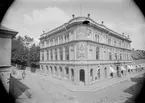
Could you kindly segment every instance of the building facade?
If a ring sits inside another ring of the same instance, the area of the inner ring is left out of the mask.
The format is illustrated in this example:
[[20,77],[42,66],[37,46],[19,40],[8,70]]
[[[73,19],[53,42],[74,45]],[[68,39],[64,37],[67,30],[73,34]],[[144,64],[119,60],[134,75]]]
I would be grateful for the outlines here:
[[89,15],[87,16],[89,17],[74,17],[74,15],[73,14],[73,18],[69,21],[61,26],[49,32],[43,32],[43,33],[40,37],[40,71],[47,75],[57,78],[61,78],[62,80],[66,80],[71,83],[78,84],[91,84],[101,80],[103,80],[114,77],[119,76],[121,76],[121,70],[125,71],[127,69],[127,65],[129,65],[132,63],[131,52],[131,42],[130,38],[116,32],[107,28],[105,25],[96,23],[96,22],[91,19]]

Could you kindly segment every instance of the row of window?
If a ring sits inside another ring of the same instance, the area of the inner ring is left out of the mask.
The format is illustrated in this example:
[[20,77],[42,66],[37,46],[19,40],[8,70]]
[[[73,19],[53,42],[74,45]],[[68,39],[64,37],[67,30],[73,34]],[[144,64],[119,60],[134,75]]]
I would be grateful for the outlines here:
[[[121,53],[118,57],[117,54],[118,53],[115,53],[115,60],[123,60],[123,56]],[[112,53],[110,51],[109,53],[109,60],[113,60],[112,57]],[[130,58],[128,54],[126,54],[124,55],[126,59],[126,60],[130,60]]]
[[[59,49],[59,56],[58,53],[57,49],[54,49],[48,50],[47,51],[46,56],[48,61],[49,60],[63,60],[63,48],[61,46]],[[64,60],[69,60],[69,47],[65,47],[65,59]],[[43,51],[42,54],[42,61],[44,61],[44,56],[45,56]],[[53,51],[53,50],[54,50],[54,54]]]
[[[129,48],[128,49],[130,48],[130,44],[128,43],[127,42],[114,40],[109,37],[109,38],[106,36],[101,37],[100,34],[101,33],[97,33],[96,35],[95,33],[95,41],[98,42],[102,42],[107,44],[110,45],[117,47]],[[41,42],[41,47],[44,47],[45,45],[45,41],[47,46],[52,46],[67,42],[69,41],[69,33],[67,34],[56,37],[54,37],[48,40]],[[102,38],[103,38],[103,40],[99,39]],[[90,33],[89,33],[90,35],[92,34]]]
[[[117,52],[116,54],[115,52],[114,58],[115,56],[115,60],[126,60],[130,60],[129,54],[123,54],[119,54],[119,57]],[[100,52],[99,53],[100,50],[99,49],[101,48],[97,47],[96,48],[96,60],[97,60],[101,59],[99,58]],[[113,53],[109,52],[108,53],[105,51],[101,53],[107,53],[106,56],[109,56],[109,60],[113,60],[112,56],[113,58]],[[94,54],[92,49],[89,50],[91,51],[90,54]],[[123,55],[124,55],[124,59],[123,56]],[[126,58],[127,59],[125,59],[125,58]]]
[[52,46],[64,43],[64,42],[68,42],[69,40],[69,33],[67,34],[56,37],[54,37],[48,40],[41,42],[41,47],[45,47],[45,41],[47,46]]
[[[130,48],[130,44],[126,42],[125,42],[122,40],[116,40],[110,37],[103,35],[100,34],[102,33],[94,30],[95,32],[94,31],[95,35],[95,41],[98,42],[102,42],[106,44],[119,47],[128,48],[129,49]],[[92,33],[93,34],[93,29],[89,28],[88,31],[89,37]],[[102,37],[102,41],[101,39]],[[92,36],[93,36],[94,35],[92,35]],[[113,43],[113,41],[114,41],[114,42]]]
[[[59,50],[59,54],[57,50],[58,49],[54,49],[54,53],[53,54],[53,49],[49,50],[47,50],[46,55],[46,60],[69,60],[70,59],[69,52],[69,47],[65,47],[65,56],[64,57],[66,58],[63,58],[63,54],[64,56],[63,52],[63,48],[60,47]],[[118,54],[116,52],[114,56],[115,58],[115,60],[131,60],[130,56],[128,55],[130,54],[124,54],[124,57],[123,54],[116,55]],[[100,47],[96,47],[96,60],[100,60],[99,55],[100,55],[99,48]],[[110,52],[106,55],[109,56],[109,60],[113,60],[113,54]],[[44,56],[45,56],[43,51],[42,53],[42,59],[40,60],[44,61]]]

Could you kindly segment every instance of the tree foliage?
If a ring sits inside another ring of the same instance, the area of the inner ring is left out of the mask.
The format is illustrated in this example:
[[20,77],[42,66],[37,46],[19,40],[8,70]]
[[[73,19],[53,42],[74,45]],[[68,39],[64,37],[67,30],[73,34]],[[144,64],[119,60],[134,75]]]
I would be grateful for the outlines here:
[[37,64],[38,66],[39,58],[39,45],[36,45],[33,40],[33,38],[26,36],[23,37],[19,36],[15,38],[12,40],[12,62],[20,65],[26,66],[30,65],[28,66],[36,67]]

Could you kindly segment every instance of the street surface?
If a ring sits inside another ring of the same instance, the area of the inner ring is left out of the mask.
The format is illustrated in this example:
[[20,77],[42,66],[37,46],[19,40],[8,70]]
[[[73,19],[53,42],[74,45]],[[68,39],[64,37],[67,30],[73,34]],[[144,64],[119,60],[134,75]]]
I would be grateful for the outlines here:
[[[133,103],[131,99],[128,98],[130,98],[136,93],[140,90],[141,84],[142,82],[139,85],[138,81],[133,81],[132,79],[128,79],[124,81],[109,87],[96,91],[74,91],[76,92],[68,90],[67,88],[62,85],[55,82],[52,81],[54,80],[49,81],[48,79],[43,79],[45,78],[49,78],[46,76],[44,77],[39,75],[36,73],[27,73],[27,77],[23,80],[21,80],[23,83],[27,85],[30,89],[29,91],[32,95],[33,103],[35,102],[36,103],[126,103]],[[140,76],[134,77],[135,80],[139,78],[141,78],[141,80],[143,80],[144,76],[142,75],[138,75]],[[24,94],[19,97],[18,101],[21,100],[23,99],[21,98],[27,98]],[[27,103],[23,101],[22,101],[19,103]]]

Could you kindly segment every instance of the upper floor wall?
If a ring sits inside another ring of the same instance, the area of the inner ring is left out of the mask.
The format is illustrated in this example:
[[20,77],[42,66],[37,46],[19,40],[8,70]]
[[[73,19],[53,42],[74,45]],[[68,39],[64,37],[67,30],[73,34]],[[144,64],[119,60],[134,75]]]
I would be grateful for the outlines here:
[[[78,17],[73,19],[61,26],[49,32],[43,34],[40,38],[40,48],[44,48],[53,46],[65,43],[72,41],[79,40],[87,40],[96,41],[94,42],[110,45],[117,47],[129,49],[131,49],[131,40],[129,40],[129,38],[121,34],[114,32],[114,31],[109,29],[105,26],[101,24],[99,24],[93,21],[92,19],[84,17]],[[88,21],[88,24],[83,23],[86,21]]]
[[91,26],[85,25],[78,25],[75,31],[76,36],[76,40],[89,40],[94,41],[100,43],[109,45],[122,48],[131,49],[131,45],[130,42],[126,41],[123,39],[118,38],[114,36],[113,36],[110,34],[102,30],[97,29]]
[[123,39],[118,38],[114,36],[113,36],[106,32],[95,28],[91,26],[86,25],[82,25],[83,24],[79,25],[75,25],[63,31],[46,38],[41,40],[40,42],[41,42],[40,44],[40,48],[45,48],[58,45],[73,41],[84,40],[90,40],[98,43],[110,45],[116,47],[128,49],[131,49],[131,42],[129,42]]
[[131,54],[130,50],[125,50],[109,46],[105,45],[101,45],[97,43],[89,41],[90,42],[82,41],[77,41],[79,42],[68,43],[67,45],[67,43],[63,45],[55,46],[48,48],[41,49],[40,54],[40,61],[64,61],[77,60],[98,61],[102,60],[117,61],[117,60],[122,61],[132,61]]

